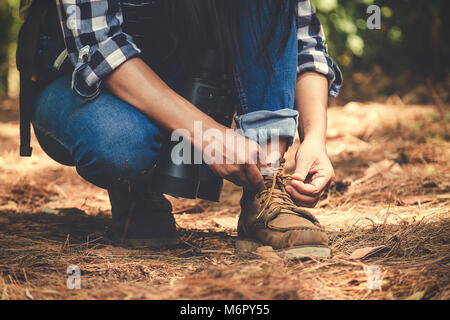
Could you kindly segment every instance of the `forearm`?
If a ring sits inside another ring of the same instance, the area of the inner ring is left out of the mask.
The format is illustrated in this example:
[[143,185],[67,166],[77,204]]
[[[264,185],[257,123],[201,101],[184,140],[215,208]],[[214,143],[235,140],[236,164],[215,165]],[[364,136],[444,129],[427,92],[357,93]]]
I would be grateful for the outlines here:
[[327,121],[328,87],[328,82],[325,76],[314,72],[308,72],[299,76],[297,80],[295,106],[296,109],[299,113],[299,135],[302,142],[306,139],[315,141],[319,144],[325,146],[326,139]]
[[216,122],[174,91],[162,81],[156,73],[144,62],[138,58],[134,58],[124,63],[109,75],[106,81],[107,88],[116,96],[138,109],[148,117],[170,131],[181,128],[187,130],[193,137],[194,127],[194,121],[198,120],[202,121],[203,130],[211,128],[226,129]]

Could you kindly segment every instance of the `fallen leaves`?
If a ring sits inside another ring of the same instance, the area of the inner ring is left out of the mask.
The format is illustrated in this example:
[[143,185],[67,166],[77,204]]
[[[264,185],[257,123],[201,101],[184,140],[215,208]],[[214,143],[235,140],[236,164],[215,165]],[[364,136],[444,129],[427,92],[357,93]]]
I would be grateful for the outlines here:
[[327,151],[330,156],[335,156],[345,152],[346,153],[350,153],[355,154],[359,153],[364,152],[370,149],[370,144],[354,136],[350,135],[345,135],[347,136],[329,139],[327,143]]
[[237,218],[235,217],[215,217],[214,219],[213,217],[213,222],[218,226],[226,229],[230,229],[235,230],[237,227]]
[[407,300],[421,300],[424,296],[426,292],[426,290],[421,290],[423,291],[419,291],[404,299]]
[[399,197],[398,202],[401,205],[406,205],[404,206],[411,205],[415,205],[420,204],[418,205],[425,203],[432,202],[435,198],[431,196],[427,195],[412,195],[414,196],[409,196]]
[[262,246],[258,248],[257,248],[255,252],[255,254],[256,254],[264,259],[272,261],[281,261],[282,259],[274,250],[271,246]]
[[230,250],[215,250],[207,249],[204,249],[200,250],[200,253],[211,254],[223,254],[234,255],[234,252]]
[[26,287],[25,291],[25,295],[28,299],[33,300],[34,300],[34,298],[30,292],[28,287],[27,289]]
[[350,255],[349,259],[363,259],[375,254],[376,253],[387,247],[383,246],[369,247],[361,248],[356,250]]
[[[249,255],[234,251],[230,229],[235,230],[241,189],[226,183],[221,204],[213,204],[197,200],[170,199],[184,240],[193,247],[174,250],[139,250],[114,247],[106,240],[86,240],[101,235],[110,221],[108,193],[85,183],[72,168],[64,168],[45,155],[34,139],[35,152],[32,159],[19,159],[16,152],[18,125],[0,125],[0,181],[0,245],[2,274],[15,274],[19,264],[30,272],[30,283],[19,274],[17,279],[0,277],[1,299],[65,299],[68,292],[61,278],[69,262],[79,264],[82,269],[87,290],[74,290],[68,298],[85,299],[125,299],[129,298],[178,299],[268,299],[449,299],[448,287],[448,222],[440,220],[448,214],[450,194],[450,177],[448,167],[448,143],[427,141],[419,145],[408,137],[395,137],[396,131],[385,131],[384,120],[394,123],[401,117],[416,118],[409,106],[402,109],[374,106],[378,115],[368,116],[373,106],[352,105],[342,108],[331,108],[328,148],[336,166],[337,182],[316,212],[319,219],[328,229],[334,254],[331,260],[288,261],[270,248],[256,248],[248,244]],[[380,290],[369,290],[365,265],[367,260],[382,267]],[[420,207],[392,206],[392,201],[405,197],[418,204],[417,195],[431,195],[435,200]],[[366,179],[351,191],[348,183],[360,178]],[[288,167],[292,164],[296,148],[289,148]],[[66,239],[67,234],[71,235],[61,254],[60,247]],[[86,212],[66,211],[61,209],[74,207]],[[375,121],[379,114],[383,119],[383,124]],[[45,193],[32,186],[44,187]],[[106,213],[105,217],[95,216],[100,212]],[[349,260],[351,253],[359,259]],[[382,243],[389,249],[377,248]]]
[[357,180],[352,183],[352,187],[361,183],[370,181],[370,180],[381,175],[384,178],[394,178],[399,175],[403,173],[403,170],[399,164],[391,160],[385,159],[384,160],[371,164],[369,168],[367,168],[365,172],[363,177]]

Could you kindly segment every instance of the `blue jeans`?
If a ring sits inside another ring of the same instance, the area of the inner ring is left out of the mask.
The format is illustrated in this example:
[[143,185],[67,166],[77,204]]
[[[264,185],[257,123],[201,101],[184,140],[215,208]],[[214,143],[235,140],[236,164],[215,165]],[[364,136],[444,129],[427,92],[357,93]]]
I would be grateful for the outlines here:
[[[134,107],[105,91],[93,101],[87,101],[80,98],[71,91],[70,76],[64,76],[53,82],[40,93],[35,103],[32,116],[32,122],[36,136],[43,150],[52,158],[62,164],[75,167],[80,176],[99,187],[108,188],[119,179],[132,179],[153,167],[160,153],[164,129],[159,127]],[[245,136],[254,129],[278,130],[279,136],[287,139],[289,145],[294,141],[297,124],[298,113],[293,110],[296,84],[297,60],[298,47],[295,23],[292,28],[287,46],[281,55],[277,55],[281,42],[281,31],[277,30],[269,47],[273,64],[273,73],[269,72],[263,62],[256,59],[256,51],[252,44],[254,41],[248,30],[247,19],[242,19],[241,52],[242,62],[238,67],[236,78],[236,89],[240,100],[236,121]],[[178,65],[172,64],[167,69],[159,72],[159,76],[176,92],[180,92],[183,76]],[[254,14],[254,7],[242,11],[242,15]],[[252,134],[247,136],[260,142],[263,137]]]

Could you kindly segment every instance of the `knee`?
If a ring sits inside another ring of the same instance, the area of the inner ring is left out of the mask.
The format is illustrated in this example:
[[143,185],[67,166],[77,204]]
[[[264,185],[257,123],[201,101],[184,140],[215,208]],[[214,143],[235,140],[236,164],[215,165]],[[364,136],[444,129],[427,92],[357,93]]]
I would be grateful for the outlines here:
[[78,153],[77,170],[82,177],[100,187],[107,188],[113,183],[120,179],[132,180],[138,176],[144,171],[151,169],[156,161],[161,149],[161,145],[155,138],[155,134],[160,134],[137,127],[135,128],[120,124],[115,126],[109,126],[107,130],[91,130],[90,141],[81,148]]

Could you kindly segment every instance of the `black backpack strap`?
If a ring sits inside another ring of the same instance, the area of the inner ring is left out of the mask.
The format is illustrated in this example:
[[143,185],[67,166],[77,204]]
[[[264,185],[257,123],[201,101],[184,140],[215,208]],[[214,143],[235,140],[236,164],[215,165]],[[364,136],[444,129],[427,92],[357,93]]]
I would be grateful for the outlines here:
[[35,84],[32,78],[35,67],[35,58],[40,32],[41,23],[49,3],[47,0],[34,1],[28,12],[28,15],[21,28],[18,40],[17,55],[16,59],[17,63],[17,67],[20,72],[20,156],[31,156],[32,150],[30,143],[30,132],[32,105],[34,100],[35,92],[34,88]]

